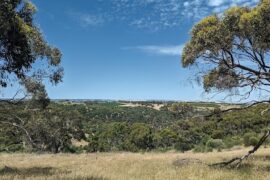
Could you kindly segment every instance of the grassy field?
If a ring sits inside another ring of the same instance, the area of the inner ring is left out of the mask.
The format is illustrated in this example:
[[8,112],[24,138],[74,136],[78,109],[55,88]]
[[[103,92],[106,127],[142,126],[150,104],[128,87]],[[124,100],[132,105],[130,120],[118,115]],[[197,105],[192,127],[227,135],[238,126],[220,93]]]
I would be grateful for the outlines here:
[[161,180],[175,179],[204,180],[225,179],[229,180],[238,179],[252,179],[256,180],[265,179],[270,179],[270,149],[266,148],[258,151],[258,153],[247,161],[243,166],[238,169],[228,169],[210,168],[205,163],[212,163],[236,156],[245,153],[248,149],[220,152],[207,153],[201,154],[202,153],[195,154],[191,152],[185,153],[176,153],[172,152],[164,153],[147,153],[143,154],[135,153],[104,153],[72,155],[73,154],[61,154],[55,155],[45,154],[41,155],[33,154],[0,154],[0,160],[1,164],[0,179],[31,179],[35,180],[40,179],[69,179],[110,180],[152,180],[150,179]]

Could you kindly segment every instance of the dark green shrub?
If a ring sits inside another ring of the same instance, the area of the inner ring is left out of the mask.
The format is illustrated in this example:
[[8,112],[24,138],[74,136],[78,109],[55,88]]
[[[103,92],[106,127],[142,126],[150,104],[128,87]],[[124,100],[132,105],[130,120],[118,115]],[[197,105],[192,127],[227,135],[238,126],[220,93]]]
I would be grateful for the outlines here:
[[145,150],[149,150],[153,149],[153,136],[151,130],[149,126],[143,123],[134,123],[130,128],[130,132],[128,136],[129,146],[130,147],[132,147],[131,151]]
[[258,138],[253,136],[254,137],[250,137],[249,140],[249,144],[252,146],[256,146],[254,145],[258,144],[259,140]]
[[63,152],[66,153],[82,153],[83,152],[83,148],[81,147],[76,147],[72,145],[70,146],[68,146],[63,149]]
[[189,143],[190,142],[184,140],[184,138],[179,137],[175,145],[175,149],[179,151],[184,152],[192,149],[193,147],[193,145]]
[[224,136],[224,131],[220,130],[214,130],[212,134],[212,138],[215,139],[222,139]]
[[160,131],[161,132],[156,133],[154,139],[156,147],[166,148],[173,147],[174,145],[177,141],[177,134],[173,131],[170,129],[166,128]]

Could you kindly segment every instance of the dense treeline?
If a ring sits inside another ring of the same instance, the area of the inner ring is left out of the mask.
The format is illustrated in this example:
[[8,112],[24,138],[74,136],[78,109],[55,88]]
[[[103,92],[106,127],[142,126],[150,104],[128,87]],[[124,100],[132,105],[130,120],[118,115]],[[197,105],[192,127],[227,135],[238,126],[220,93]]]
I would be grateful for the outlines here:
[[[0,151],[10,152],[19,151],[45,151],[57,153],[58,152],[90,152],[129,151],[133,152],[144,151],[163,151],[172,149],[182,151],[192,150],[202,152],[216,149],[220,150],[226,148],[230,148],[236,145],[244,145],[248,146],[256,144],[260,135],[270,125],[270,112],[268,112],[269,105],[263,104],[244,110],[219,114],[219,110],[220,104],[208,103],[183,103],[167,102],[158,110],[153,108],[153,103],[145,102],[139,106],[133,107],[127,107],[118,102],[86,102],[82,103],[66,102],[53,102],[44,110],[37,110],[28,107],[25,111],[25,104],[11,105],[6,105],[0,112],[1,119],[4,119],[8,111],[12,114],[14,123],[18,126],[2,123],[0,130]],[[87,142],[87,145],[82,146],[74,145],[73,140]],[[214,111],[217,113],[214,116],[207,118],[203,116]]]
[[[261,112],[267,109],[267,105],[260,105],[250,109],[222,114],[217,114],[210,118],[197,117],[174,120],[172,123],[163,125],[158,128],[147,122],[141,123],[136,122],[132,123],[124,122],[118,122],[102,123],[90,125],[86,129],[88,135],[89,133],[88,139],[90,143],[86,150],[91,152],[98,151],[112,151],[116,150],[123,151],[156,150],[163,150],[174,149],[182,151],[192,150],[197,151],[211,151],[214,149],[230,148],[236,145],[244,145],[248,146],[256,144],[260,135],[269,126],[270,122],[269,118],[270,114],[266,111],[262,117]],[[138,141],[141,145],[136,145]]]
[[60,152],[69,151],[72,144],[71,141],[73,139],[81,140],[85,137],[85,133],[83,131],[82,116],[78,111],[74,110],[66,110],[58,106],[50,106],[45,109],[39,109],[35,103],[33,104],[30,102],[23,102],[18,104],[1,103],[0,110],[0,121],[1,125],[0,132],[0,150],[8,152],[19,151],[47,151],[56,153]]

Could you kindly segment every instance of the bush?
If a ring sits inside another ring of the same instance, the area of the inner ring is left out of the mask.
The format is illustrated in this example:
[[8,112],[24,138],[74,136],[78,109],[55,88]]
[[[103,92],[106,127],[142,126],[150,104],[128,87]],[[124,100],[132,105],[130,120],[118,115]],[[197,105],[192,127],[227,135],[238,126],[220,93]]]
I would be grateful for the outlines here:
[[255,146],[258,142],[259,141],[257,137],[256,137],[254,133],[246,133],[243,138],[243,142],[245,146]]
[[84,150],[82,147],[78,147],[71,145],[72,146],[68,146],[63,149],[63,152],[66,153],[83,153],[83,149]]
[[167,148],[173,147],[174,145],[177,141],[177,134],[170,129],[166,128],[160,131],[161,132],[156,133],[154,139],[156,147]]
[[251,146],[255,146],[259,141],[257,137],[250,137],[249,142],[249,143]]
[[225,146],[222,140],[220,139],[211,139],[207,141],[206,145],[207,149],[223,149]]
[[205,146],[201,144],[202,145],[196,145],[194,149],[193,148],[193,152],[196,152],[194,153],[199,152],[205,152],[206,149]]
[[179,138],[175,145],[175,149],[180,151],[183,152],[190,150],[193,148],[192,144],[191,144],[188,142],[184,140],[184,138],[179,137]]
[[241,145],[242,142],[240,137],[236,136],[232,136],[234,137],[226,137],[223,141],[225,145],[226,148],[231,148],[238,145]]
[[151,130],[151,128],[147,125],[143,123],[134,123],[131,127],[130,132],[128,138],[129,143],[127,143],[131,145],[128,147],[132,149],[129,150],[133,151],[144,150],[149,150],[153,149],[153,136]]
[[220,139],[224,137],[224,132],[221,130],[214,130],[212,134],[212,138],[215,139]]

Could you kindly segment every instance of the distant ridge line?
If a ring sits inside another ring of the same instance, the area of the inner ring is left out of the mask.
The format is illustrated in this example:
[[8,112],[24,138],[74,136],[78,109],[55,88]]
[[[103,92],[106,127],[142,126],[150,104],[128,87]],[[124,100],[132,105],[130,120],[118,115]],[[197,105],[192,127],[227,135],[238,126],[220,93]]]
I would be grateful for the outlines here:
[[134,102],[132,103],[141,102],[161,102],[165,103],[168,102],[191,103],[206,103],[223,104],[236,104],[234,105],[241,104],[247,104],[245,103],[241,103],[223,102],[205,101],[190,101],[172,100],[160,100],[156,99],[150,100],[152,99],[146,100],[126,100],[106,99],[51,99],[51,101],[58,102],[64,101],[75,102]]

